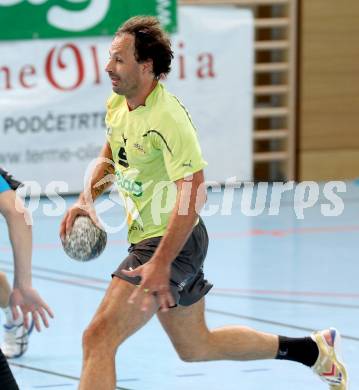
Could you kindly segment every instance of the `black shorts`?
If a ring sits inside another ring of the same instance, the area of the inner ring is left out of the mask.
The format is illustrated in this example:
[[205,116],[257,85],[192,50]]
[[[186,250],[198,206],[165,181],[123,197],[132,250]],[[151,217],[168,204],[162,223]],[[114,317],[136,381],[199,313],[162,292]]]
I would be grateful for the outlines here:
[[[188,306],[200,300],[214,286],[204,278],[203,265],[207,253],[208,245],[208,237],[206,229],[201,218],[198,223],[194,228],[190,236],[179,254],[171,264],[170,289],[177,305]],[[154,237],[142,241],[136,244],[131,244],[128,250],[129,254],[112,275],[127,281],[135,285],[140,285],[140,277],[129,277],[120,272],[123,269],[134,269],[150,260],[159,244],[162,237]]]

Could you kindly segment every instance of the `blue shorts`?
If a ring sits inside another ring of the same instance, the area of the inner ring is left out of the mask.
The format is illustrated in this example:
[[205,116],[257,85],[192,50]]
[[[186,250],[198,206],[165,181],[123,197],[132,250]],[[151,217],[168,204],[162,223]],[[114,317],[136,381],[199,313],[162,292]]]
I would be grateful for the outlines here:
[[10,190],[11,190],[11,188],[7,181],[5,179],[1,174],[0,176],[0,193]]

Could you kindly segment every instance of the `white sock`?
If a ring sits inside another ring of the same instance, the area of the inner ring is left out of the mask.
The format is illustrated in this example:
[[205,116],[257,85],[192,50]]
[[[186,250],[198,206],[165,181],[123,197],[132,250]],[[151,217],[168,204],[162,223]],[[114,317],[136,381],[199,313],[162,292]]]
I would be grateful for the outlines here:
[[6,325],[8,326],[17,325],[21,323],[22,321],[21,315],[16,321],[13,318],[12,312],[9,306],[5,307],[7,308],[3,308],[3,311],[5,315],[6,319]]

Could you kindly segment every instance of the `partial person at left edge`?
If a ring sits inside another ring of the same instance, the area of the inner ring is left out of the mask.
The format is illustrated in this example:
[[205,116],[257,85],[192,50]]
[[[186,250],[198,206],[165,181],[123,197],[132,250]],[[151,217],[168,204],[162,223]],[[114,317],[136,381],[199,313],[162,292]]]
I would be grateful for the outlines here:
[[1,389],[8,390],[18,389],[18,386],[11,372],[6,358],[16,358],[24,354],[28,346],[28,338],[34,326],[40,332],[42,320],[45,327],[49,327],[48,316],[53,317],[51,309],[32,286],[32,226],[26,223],[26,210],[22,201],[16,194],[16,190],[22,185],[6,171],[0,167],[0,214],[5,218],[8,229],[9,237],[12,249],[14,265],[14,279],[12,289],[8,283],[5,273],[0,272],[0,306],[4,314],[5,321],[4,328],[4,340],[0,349],[0,379]]

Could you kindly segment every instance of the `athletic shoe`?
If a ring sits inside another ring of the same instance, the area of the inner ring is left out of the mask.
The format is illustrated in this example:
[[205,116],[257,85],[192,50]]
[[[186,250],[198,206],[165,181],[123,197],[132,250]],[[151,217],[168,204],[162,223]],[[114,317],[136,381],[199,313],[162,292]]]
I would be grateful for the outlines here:
[[4,325],[4,340],[1,348],[4,354],[8,358],[16,358],[22,356],[26,351],[28,347],[28,340],[31,333],[34,327],[34,323],[32,320],[29,329],[26,329],[23,322],[18,325],[15,324],[11,325]]
[[348,390],[348,375],[345,367],[340,355],[340,342],[341,340],[339,332],[334,327],[326,330],[315,332],[310,336],[317,344],[319,351],[319,356],[316,362],[312,368],[315,373],[326,383],[329,384],[329,390]]

